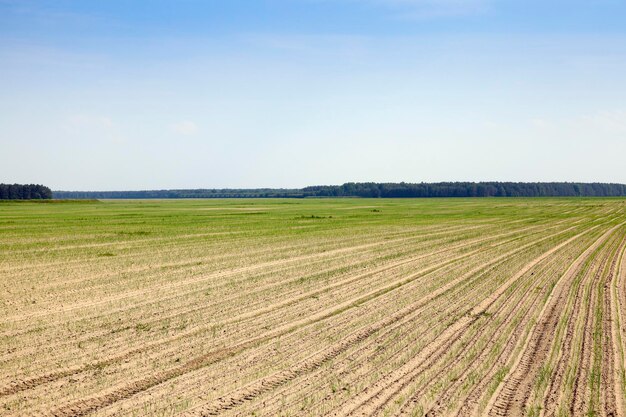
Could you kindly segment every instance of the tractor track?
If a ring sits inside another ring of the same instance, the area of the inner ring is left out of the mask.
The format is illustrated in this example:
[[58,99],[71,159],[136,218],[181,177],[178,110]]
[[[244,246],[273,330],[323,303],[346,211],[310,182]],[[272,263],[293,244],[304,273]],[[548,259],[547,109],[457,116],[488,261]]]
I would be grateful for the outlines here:
[[581,255],[575,260],[554,289],[548,301],[539,316],[539,320],[526,344],[518,363],[512,367],[513,371],[509,375],[501,389],[494,398],[489,411],[489,416],[512,416],[523,415],[526,403],[531,394],[532,385],[544,359],[549,353],[551,342],[551,336],[556,330],[562,310],[567,303],[572,281],[582,268],[583,264],[623,223],[613,227],[606,232],[597,240]]

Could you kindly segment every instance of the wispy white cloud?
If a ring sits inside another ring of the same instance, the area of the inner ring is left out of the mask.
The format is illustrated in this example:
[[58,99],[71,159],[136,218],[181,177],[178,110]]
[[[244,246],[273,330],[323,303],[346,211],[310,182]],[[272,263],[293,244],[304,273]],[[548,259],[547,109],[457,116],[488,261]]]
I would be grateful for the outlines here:
[[420,14],[431,15],[458,15],[478,13],[486,11],[491,4],[491,0],[373,0],[383,2],[396,7],[406,7]]
[[500,129],[504,126],[502,123],[494,121],[495,120],[487,120],[481,123],[482,128],[489,130],[496,130]]
[[103,17],[90,13],[82,13],[65,9],[48,4],[47,5],[43,2],[23,0],[0,0],[0,7],[6,13],[12,14],[17,17],[28,19],[32,23],[50,25],[57,25],[61,24],[68,25],[79,25],[85,27],[99,23],[103,24],[108,22]]
[[98,116],[83,114],[75,114],[70,116],[69,116],[63,126],[68,131],[73,132],[77,132],[89,129],[96,129],[108,131],[113,127],[113,123],[110,117],[104,116]]
[[60,126],[61,130],[66,137],[75,138],[79,138],[91,141],[99,141],[110,142],[119,144],[125,142],[124,136],[121,135],[118,128],[110,117],[106,116],[82,113],[69,116],[63,120]]
[[603,131],[614,133],[626,133],[626,110],[620,109],[614,110],[603,110],[583,117],[583,122]]
[[198,126],[193,121],[186,120],[170,125],[171,129],[176,133],[188,136],[196,134],[198,131]]
[[493,0],[339,0],[342,1],[349,1],[355,3],[369,4],[375,6],[383,7],[392,10],[397,17],[404,18],[417,18],[448,17],[477,14],[485,12],[491,7]]
[[553,123],[549,120],[542,118],[534,118],[530,120],[531,127],[532,126],[537,129],[546,129],[552,127],[553,127]]
[[548,133],[556,137],[581,138],[611,138],[622,137],[626,132],[626,110],[622,109],[614,109],[610,110],[600,110],[588,113],[555,118],[545,117],[539,117],[528,120],[528,125],[533,128],[535,133]]

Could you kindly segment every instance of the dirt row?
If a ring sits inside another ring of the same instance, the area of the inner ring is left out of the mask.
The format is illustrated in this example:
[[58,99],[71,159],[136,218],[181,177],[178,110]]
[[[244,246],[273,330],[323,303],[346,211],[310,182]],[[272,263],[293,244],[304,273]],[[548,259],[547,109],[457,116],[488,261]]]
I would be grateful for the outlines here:
[[[297,234],[267,236],[264,227],[246,243],[250,255],[234,253],[234,242],[247,242],[238,236],[225,245],[195,239],[192,232],[163,239],[142,239],[138,246],[129,245],[121,258],[102,259],[84,269],[94,276],[55,274],[44,290],[33,288],[33,293],[51,297],[8,315],[0,330],[0,415],[85,416],[219,415],[440,416],[576,416],[580,415],[625,416],[626,266],[626,220],[623,206],[612,203],[576,206],[562,201],[538,210],[526,202],[513,202],[511,207],[527,207],[539,217],[495,217],[489,221],[442,223],[420,228],[384,227],[383,216],[356,223],[360,232],[333,235],[329,226],[314,226],[316,238],[300,239]],[[2,273],[18,272],[14,278],[24,294],[29,290],[20,277],[45,273],[44,269],[9,264]],[[165,243],[161,256],[148,261],[150,244]],[[89,238],[75,245],[67,251],[90,249]],[[57,290],[70,302],[57,305]],[[51,257],[41,263],[42,268],[56,265]],[[188,249],[188,258],[175,259]]]
[[[249,392],[245,392],[240,395],[241,398],[249,397],[252,398],[255,396],[253,394],[252,396]],[[292,379],[290,378],[294,378],[294,375],[293,374],[289,374],[289,378],[286,380],[284,380],[285,375],[282,376],[283,379],[282,380],[284,383]],[[311,361],[315,364],[319,364],[319,362],[315,360],[313,360]],[[388,322],[382,322],[386,325],[383,327],[388,327],[390,326],[386,323]],[[322,358],[327,358],[326,356],[322,355]],[[230,401],[225,402],[228,404],[229,402]]]

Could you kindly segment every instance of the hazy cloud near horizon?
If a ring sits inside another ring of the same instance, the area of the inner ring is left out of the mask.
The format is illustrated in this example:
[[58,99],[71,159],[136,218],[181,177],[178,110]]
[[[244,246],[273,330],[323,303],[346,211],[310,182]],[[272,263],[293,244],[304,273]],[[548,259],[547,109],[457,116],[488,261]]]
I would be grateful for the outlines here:
[[626,30],[620,17],[626,15],[626,5],[613,1],[581,2],[414,0],[294,0],[247,2],[142,2],[4,1],[0,1],[0,166],[0,182],[43,183],[55,189],[88,190],[238,187],[295,187],[351,181],[593,181],[626,183],[623,157],[626,152]]

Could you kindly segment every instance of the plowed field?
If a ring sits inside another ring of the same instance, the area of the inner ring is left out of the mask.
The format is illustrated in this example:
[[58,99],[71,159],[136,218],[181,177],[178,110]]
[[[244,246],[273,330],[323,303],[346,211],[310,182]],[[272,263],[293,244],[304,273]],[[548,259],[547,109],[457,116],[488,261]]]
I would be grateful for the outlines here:
[[0,416],[322,416],[626,416],[626,202],[622,199],[378,199],[276,200],[164,200],[46,203],[0,203]]

